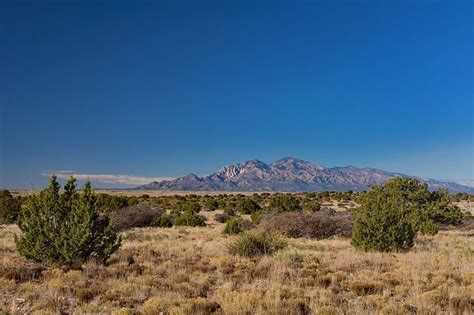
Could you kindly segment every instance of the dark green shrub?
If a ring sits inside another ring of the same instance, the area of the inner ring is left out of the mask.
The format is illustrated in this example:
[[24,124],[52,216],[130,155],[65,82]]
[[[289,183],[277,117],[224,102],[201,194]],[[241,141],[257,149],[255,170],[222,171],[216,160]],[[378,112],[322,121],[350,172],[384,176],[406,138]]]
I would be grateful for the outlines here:
[[282,212],[291,211],[297,211],[302,210],[300,203],[300,202],[297,197],[291,194],[274,194],[270,199],[269,206],[269,210],[272,211]]
[[401,198],[406,209],[412,214],[412,218],[414,229],[419,232],[432,234],[435,230],[434,225],[440,224],[459,225],[463,223],[463,215],[459,207],[453,204],[451,197],[446,189],[441,189],[437,191],[429,192],[427,184],[411,178],[397,178],[387,182],[384,186],[384,190],[391,195],[396,195]]
[[463,223],[463,216],[460,209],[452,203],[452,199],[446,190],[442,189],[434,192],[429,192],[427,184],[411,178],[396,178],[379,187],[358,197],[361,207],[353,212],[356,216],[352,245],[365,250],[378,250],[382,251],[397,250],[406,250],[413,246],[414,235],[418,232],[432,235],[438,233],[438,224],[445,224],[458,225]]
[[204,208],[209,211],[213,211],[218,209],[219,205],[217,201],[213,198],[208,198],[210,199],[207,199],[204,205]]
[[259,210],[260,210],[260,205],[252,199],[248,198],[244,198],[238,202],[237,207],[236,206],[237,211],[243,214],[251,214]]
[[245,232],[236,237],[236,239],[227,244],[228,253],[248,257],[253,257],[263,255],[270,255],[288,246],[286,238],[278,232],[275,232],[260,230],[251,231]]
[[218,203],[218,209],[224,209],[226,206],[227,202],[225,198],[221,196],[217,201]]
[[174,222],[174,225],[179,226],[194,226],[192,227],[201,226],[206,226],[205,219],[203,216],[196,214],[191,211],[186,211],[177,217]]
[[441,189],[436,191],[431,194],[432,204],[429,210],[429,215],[430,219],[437,223],[441,224],[454,225],[458,225],[462,224],[464,220],[463,215],[459,207],[453,204],[452,199],[449,195],[447,190]]
[[152,226],[156,227],[167,228],[172,227],[173,225],[172,219],[170,215],[166,214],[161,214],[163,215],[156,216],[154,217],[152,222]]
[[397,178],[397,182],[388,182],[383,186],[374,188],[363,196],[361,207],[354,212],[355,220],[351,242],[354,247],[364,250],[391,251],[409,250],[414,244],[414,240],[416,233],[416,229],[413,223],[413,219],[418,212],[417,205],[411,203],[410,200],[417,201],[422,200],[424,193],[421,191],[416,191],[416,183],[409,181],[406,186],[399,183]]
[[100,217],[96,197],[89,182],[85,184],[82,194],[77,193],[76,189],[75,180],[71,177],[65,186],[63,195],[59,194],[60,187],[53,175],[47,189],[36,195],[31,196],[27,205],[21,209],[18,219],[18,225],[22,232],[20,236],[15,238],[15,243],[20,254],[33,261],[62,265],[68,265],[85,262],[89,257],[104,262],[120,247],[120,238],[113,230],[111,221],[106,217]]
[[97,201],[97,205],[101,213],[109,213],[114,212],[120,209],[137,204],[141,201],[136,197],[118,196],[110,195],[102,193],[98,195]]
[[195,214],[200,212],[202,208],[201,209],[201,205],[198,202],[194,201],[186,201],[188,202],[178,203],[176,206],[174,210],[176,212],[188,212],[190,211]]
[[233,235],[238,234],[242,232],[251,228],[252,224],[250,221],[243,220],[242,218],[235,218],[228,220],[223,230],[223,234]]
[[317,201],[312,201],[305,203],[303,206],[303,208],[305,211],[316,212],[321,210],[321,204]]
[[10,224],[15,223],[20,212],[20,197],[16,198],[12,196],[8,190],[0,190],[0,224]]

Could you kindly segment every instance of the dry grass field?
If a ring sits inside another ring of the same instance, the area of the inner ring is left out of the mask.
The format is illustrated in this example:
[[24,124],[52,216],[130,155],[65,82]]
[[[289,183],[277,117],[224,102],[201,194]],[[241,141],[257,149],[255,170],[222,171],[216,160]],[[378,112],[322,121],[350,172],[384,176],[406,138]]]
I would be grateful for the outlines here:
[[208,219],[208,227],[143,228],[124,231],[122,248],[113,255],[106,267],[89,261],[81,270],[67,270],[43,267],[28,262],[15,251],[14,234],[20,232],[14,224],[0,228],[0,313],[23,314],[162,314],[308,314],[432,314],[436,313],[471,314],[474,306],[474,247],[472,230],[448,230],[431,237],[418,237],[414,249],[406,253],[366,253],[354,250],[349,239],[337,238],[325,240],[290,239],[290,248],[274,255],[251,259],[233,256],[227,253],[226,244],[233,238],[222,235],[223,224],[213,221],[214,213],[202,212]]

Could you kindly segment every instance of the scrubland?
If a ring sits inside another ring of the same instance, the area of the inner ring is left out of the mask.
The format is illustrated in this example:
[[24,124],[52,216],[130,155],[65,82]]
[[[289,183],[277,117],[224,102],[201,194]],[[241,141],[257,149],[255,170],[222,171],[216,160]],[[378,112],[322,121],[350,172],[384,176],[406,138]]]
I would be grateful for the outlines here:
[[43,314],[85,314],[210,314],[431,314],[436,313],[471,314],[474,306],[474,230],[467,228],[441,230],[436,236],[417,236],[414,248],[408,252],[376,253],[358,251],[351,246],[349,238],[337,237],[321,240],[303,238],[289,239],[289,248],[270,256],[247,258],[232,255],[227,252],[226,246],[235,236],[222,235],[224,224],[214,221],[215,212],[201,211],[207,219],[207,227],[136,228],[122,232],[122,245],[105,266],[90,261],[78,269],[66,269],[43,266],[29,262],[19,255],[15,249],[14,236],[20,230],[14,225],[5,225],[0,230],[0,313],[24,314],[28,313]]

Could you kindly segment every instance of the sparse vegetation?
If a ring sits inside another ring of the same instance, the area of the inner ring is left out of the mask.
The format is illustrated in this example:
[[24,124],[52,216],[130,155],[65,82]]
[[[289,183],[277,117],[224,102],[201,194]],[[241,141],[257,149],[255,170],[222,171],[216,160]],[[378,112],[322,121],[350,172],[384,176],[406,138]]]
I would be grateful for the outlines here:
[[240,200],[236,208],[238,212],[242,213],[243,214],[252,214],[261,209],[260,205],[257,202],[250,198],[242,198],[244,199]]
[[[144,228],[127,229],[122,232],[123,246],[111,256],[106,265],[99,264],[93,260],[86,261],[80,270],[50,267],[26,261],[15,249],[14,235],[21,233],[16,225],[5,225],[0,234],[0,313],[68,313],[154,314],[158,311],[173,314],[215,313],[232,314],[284,314],[353,313],[357,314],[378,313],[441,313],[458,314],[469,313],[472,306],[471,288],[473,281],[469,271],[473,269],[473,251],[469,236],[472,232],[468,214],[462,226],[442,224],[435,236],[417,235],[414,240],[415,247],[409,252],[374,253],[356,250],[351,246],[349,238],[338,235],[322,239],[315,239],[308,236],[288,239],[282,238],[288,246],[267,255],[255,250],[256,254],[243,255],[228,253],[227,246],[253,230],[233,236],[221,235],[225,225],[218,220],[222,214],[222,208],[209,212],[204,204],[207,199],[214,198],[220,205],[232,201],[236,206],[243,198],[251,198],[263,208],[251,215],[263,214],[262,224],[278,216],[318,216],[334,218],[341,227],[350,215],[337,203],[351,202],[351,207],[357,207],[353,199],[362,200],[364,194],[352,194],[351,201],[339,201],[340,193],[328,192],[326,199],[322,200],[323,193],[293,194],[302,204],[319,200],[322,205],[320,212],[298,211],[277,214],[268,208],[272,194],[248,194],[164,196],[159,197],[149,192],[149,198],[138,200],[151,209],[158,204],[164,214],[153,219],[152,226],[168,226],[159,224],[162,218],[169,223],[185,212],[174,212],[176,204],[192,201],[202,204],[202,211],[196,215],[206,217],[206,227]],[[467,200],[462,200],[464,210],[473,208]],[[303,232],[312,226],[302,219]],[[250,215],[241,215],[244,223]],[[262,246],[244,246],[244,248],[262,248]],[[243,244],[262,244],[248,241]],[[236,217],[226,216],[225,221]]]
[[302,210],[302,208],[300,202],[297,197],[291,194],[274,194],[270,199],[269,206],[269,210],[272,211],[282,212],[293,211],[297,211]]
[[195,227],[200,226],[204,226],[206,225],[204,217],[200,215],[188,210],[177,217],[174,222],[174,225],[179,226],[190,226]]

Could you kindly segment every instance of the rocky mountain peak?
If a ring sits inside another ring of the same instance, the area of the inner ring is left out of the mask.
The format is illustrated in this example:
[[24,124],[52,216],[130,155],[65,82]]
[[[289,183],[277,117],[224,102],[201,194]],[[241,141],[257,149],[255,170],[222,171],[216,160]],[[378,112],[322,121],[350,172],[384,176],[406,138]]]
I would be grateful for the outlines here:
[[291,157],[285,157],[272,163],[271,166],[280,170],[304,170],[309,168],[319,170],[324,170],[325,168],[321,165],[313,163],[303,160]]
[[[191,174],[172,180],[152,183],[138,187],[138,189],[144,189],[214,191],[284,191],[288,192],[303,191],[323,191],[328,190],[345,191],[349,190],[360,191],[365,190],[371,185],[379,185],[395,177],[414,177],[397,173],[368,168],[360,168],[353,166],[326,168],[321,165],[291,157],[287,157],[276,161],[269,165],[259,160],[251,160],[226,166],[219,171],[210,175],[201,177]],[[431,179],[417,178],[428,184],[431,189],[442,187],[448,188],[452,192],[474,192],[474,188],[458,184],[453,182],[439,181]]]
[[230,165],[222,168],[217,174],[225,178],[231,179],[236,178],[239,176],[247,175],[252,173],[257,174],[267,172],[269,171],[269,166],[265,163],[259,160],[256,159]]

